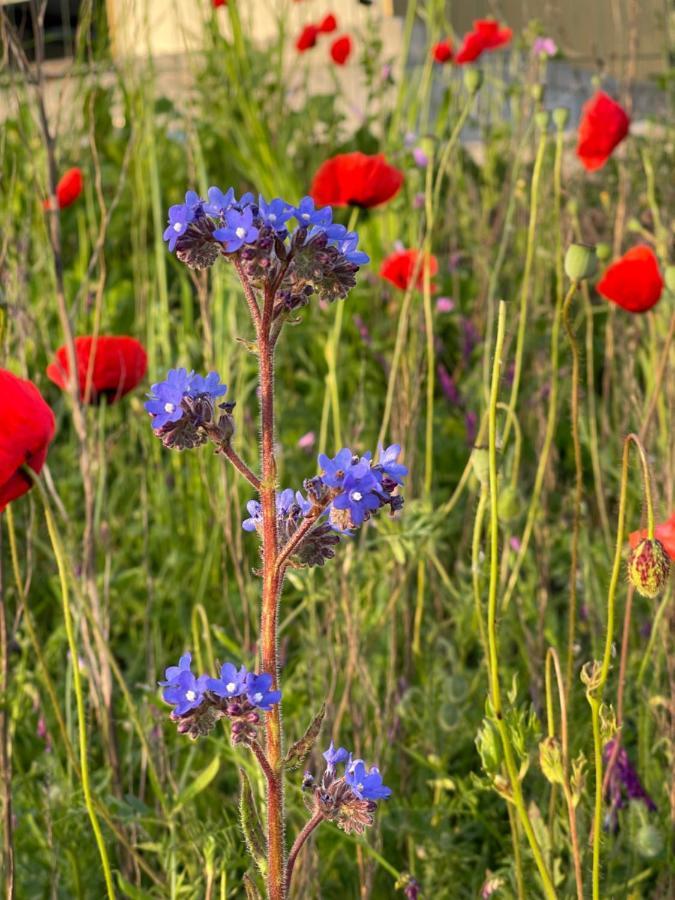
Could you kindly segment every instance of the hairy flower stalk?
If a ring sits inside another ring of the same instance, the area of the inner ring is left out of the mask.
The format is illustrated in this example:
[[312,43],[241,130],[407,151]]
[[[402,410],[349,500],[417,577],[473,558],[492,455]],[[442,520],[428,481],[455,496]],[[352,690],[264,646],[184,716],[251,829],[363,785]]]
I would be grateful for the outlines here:
[[[285,758],[278,651],[279,606],[287,567],[322,565],[334,556],[340,539],[387,506],[392,514],[403,506],[398,490],[408,469],[398,462],[400,446],[380,447],[376,460],[370,452],[360,456],[344,446],[333,458],[319,454],[321,474],[305,481],[306,496],[290,489],[278,492],[275,450],[274,362],[276,345],[287,317],[306,305],[314,294],[330,302],[344,299],[355,282],[356,272],[369,258],[358,249],[357,233],[332,222],[332,208],[317,209],[309,196],[294,207],[281,199],[255,201],[250,193],[237,200],[232,189],[225,193],[213,186],[205,200],[188,191],[184,203],[171,207],[164,238],[183,263],[198,270],[213,265],[219,257],[231,262],[241,283],[254,328],[259,372],[260,432],[260,476],[256,475],[234,449],[234,402],[224,399],[227,389],[215,371],[203,376],[183,368],[170,370],[164,381],[153,384],[146,406],[156,435],[168,449],[183,451],[211,443],[257,491],[259,499],[249,501],[243,529],[259,535],[261,559],[260,675],[226,662],[217,678],[192,673],[189,652],[165,672],[163,698],[174,707],[171,717],[180,732],[196,739],[210,732],[221,718],[231,721],[231,744],[247,746],[257,759],[266,781],[266,847],[245,830],[258,815],[251,806],[241,816],[247,843],[265,879],[269,900],[286,900],[296,857],[311,832],[324,820],[334,821],[342,830],[359,834],[372,823],[377,801],[390,795],[375,766],[369,771],[342,748],[324,753],[328,767],[309,807],[312,815],[296,840],[287,864],[285,852],[284,776],[287,762],[305,759],[318,735],[323,711]],[[343,778],[335,776],[335,765],[350,758]],[[291,232],[287,223],[294,218],[299,225]],[[264,726],[264,747],[257,735]]]

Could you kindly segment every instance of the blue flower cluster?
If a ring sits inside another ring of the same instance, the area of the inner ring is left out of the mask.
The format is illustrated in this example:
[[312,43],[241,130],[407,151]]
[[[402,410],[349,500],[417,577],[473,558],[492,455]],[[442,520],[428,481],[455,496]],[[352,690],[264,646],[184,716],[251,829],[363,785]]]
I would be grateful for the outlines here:
[[[201,269],[212,265],[219,256],[236,260],[251,286],[260,287],[266,282],[275,284],[278,297],[276,314],[306,305],[310,294],[317,293],[330,301],[343,298],[355,283],[355,274],[359,267],[369,262],[369,256],[358,249],[358,235],[339,223],[333,223],[332,207],[316,208],[312,198],[306,195],[296,207],[280,198],[267,201],[260,195],[256,201],[253,194],[247,193],[237,200],[231,187],[225,194],[216,186],[209,188],[206,200],[191,191],[186,192],[184,203],[169,207],[169,223],[163,235],[171,251],[190,267]],[[289,225],[293,220],[296,224],[293,229]]]
[[256,710],[268,711],[281,700],[281,691],[272,690],[273,676],[267,673],[258,674],[248,671],[243,665],[238,669],[231,663],[222,664],[218,679],[204,675],[196,676],[191,669],[192,657],[189,652],[181,656],[177,666],[169,666],[165,672],[165,679],[158,684],[164,688],[162,696],[167,703],[173,706],[172,718],[179,721],[179,730],[195,737],[208,732],[219,718],[228,717],[233,721],[232,736],[235,743],[255,736],[255,727],[260,720]]
[[326,762],[326,771],[334,778],[337,764],[346,762],[344,779],[356,796],[362,800],[376,801],[390,798],[392,790],[384,785],[378,768],[374,765],[368,770],[362,759],[353,759],[352,754],[342,747],[335,749],[333,741],[323,755]]
[[227,442],[233,433],[233,424],[230,414],[234,403],[218,403],[219,409],[224,411],[224,416],[216,411],[217,401],[227,393],[227,386],[221,383],[218,373],[210,372],[206,377],[181,368],[169,370],[165,380],[152,385],[145,408],[152,418],[152,426],[155,432],[169,448],[180,450],[200,445],[211,439],[220,446]]

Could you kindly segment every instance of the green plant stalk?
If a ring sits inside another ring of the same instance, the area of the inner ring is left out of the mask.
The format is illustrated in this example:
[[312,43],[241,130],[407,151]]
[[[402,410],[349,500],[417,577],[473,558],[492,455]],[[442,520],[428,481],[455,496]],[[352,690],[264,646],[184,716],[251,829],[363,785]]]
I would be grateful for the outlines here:
[[111,869],[106,846],[95,809],[89,776],[88,747],[84,698],[79,667],[79,657],[70,607],[67,572],[64,550],[49,505],[44,488],[36,477],[34,481],[43,505],[46,523],[58,569],[64,621],[71,659],[71,664],[78,719],[80,768],[80,773],[84,799],[99,853],[102,865],[107,894],[110,900],[115,900]]
[[481,489],[474,522],[472,541],[472,554],[471,563],[472,581],[475,609],[480,635],[481,643],[487,659],[488,649],[487,637],[485,629],[480,590],[480,580],[479,559],[484,517],[489,499],[489,488],[485,484]]
[[569,580],[569,598],[565,688],[567,695],[571,696],[574,656],[573,650],[576,625],[578,552],[583,484],[583,469],[580,437],[579,432],[579,381],[580,363],[578,346],[573,326],[570,320],[570,309],[577,284],[574,281],[563,304],[563,323],[570,345],[572,358],[571,399],[571,421],[575,467],[575,485],[573,505],[573,523]]
[[629,433],[624,440],[623,447],[615,552],[607,599],[607,621],[604,651],[599,675],[592,688],[587,690],[587,698],[590,705],[594,745],[595,787],[594,813],[592,831],[593,856],[592,871],[592,892],[593,900],[600,900],[600,846],[603,794],[603,776],[602,745],[600,727],[600,712],[604,688],[606,684],[611,663],[615,615],[616,597],[620,574],[624,537],[627,494],[629,454],[631,443],[635,446],[642,469],[643,485],[647,510],[647,523],[648,539],[654,540],[654,518],[649,467],[645,451],[637,434]]
[[505,764],[517,813],[528,840],[529,845],[542,881],[544,892],[547,898],[556,898],[556,893],[526,809],[509,735],[503,716],[499,671],[497,631],[497,623],[499,560],[498,486],[497,457],[497,407],[504,340],[506,304],[500,300],[498,315],[497,332],[488,411],[488,436],[490,515],[490,578],[488,598],[487,632],[489,663],[490,697],[503,748]]
[[[520,300],[519,319],[514,364],[514,372],[509,403],[509,409],[515,410],[517,403],[522,370],[530,291],[530,286],[535,250],[538,207],[539,189],[547,141],[546,129],[542,129],[539,140],[534,163],[530,193],[530,211],[526,252]],[[507,441],[511,422],[507,420],[504,431],[502,441],[504,446]]]

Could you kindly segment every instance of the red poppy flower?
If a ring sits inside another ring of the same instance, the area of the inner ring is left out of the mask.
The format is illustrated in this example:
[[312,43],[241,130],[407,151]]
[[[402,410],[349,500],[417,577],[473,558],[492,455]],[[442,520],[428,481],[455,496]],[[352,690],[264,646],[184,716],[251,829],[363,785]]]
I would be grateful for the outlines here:
[[629,312],[642,313],[652,308],[660,299],[664,285],[655,254],[648,245],[638,245],[627,252],[619,259],[608,266],[597,286],[598,292],[604,297]]
[[586,170],[591,171],[601,168],[610,156],[615,148],[628,134],[630,123],[629,117],[619,104],[602,91],[599,91],[584,105],[578,133],[577,155]]
[[328,14],[317,26],[319,32],[328,34],[334,32],[337,28],[337,20],[333,14]]
[[300,52],[304,52],[312,48],[316,45],[317,39],[319,32],[317,26],[312,24],[308,24],[303,29],[296,41],[296,49]]
[[[63,209],[71,205],[77,200],[81,193],[83,188],[83,177],[82,172],[79,168],[75,167],[66,171],[57,184],[55,192],[57,200],[57,205],[59,209]],[[50,209],[50,200],[46,199],[43,203],[44,209]]]
[[[396,251],[383,260],[379,273],[382,278],[388,281],[396,287],[402,290],[408,289],[416,267],[418,263],[419,252],[413,248],[408,250]],[[424,276],[424,264],[420,261],[416,284],[417,289],[422,289]],[[432,255],[429,258],[429,270],[432,277],[438,272],[438,263],[436,257]]]
[[317,205],[354,206],[369,208],[383,204],[395,196],[401,188],[404,177],[402,172],[387,163],[383,154],[369,155],[359,152],[353,152],[335,156],[325,161],[316,172],[309,192]]
[[[656,525],[654,533],[655,538],[660,541],[671,560],[675,561],[675,511],[666,522]],[[647,529],[630,533],[629,540],[631,548],[635,548],[641,541],[647,537]]]
[[212,4],[214,8],[218,8],[223,6],[227,6],[228,0],[212,0]]
[[[109,402],[115,402],[138,385],[145,375],[147,368],[147,357],[145,349],[136,339],[124,336],[100,336],[95,339],[90,336],[75,338],[75,351],[77,360],[78,378],[81,400],[85,398],[88,376],[91,380],[89,402],[96,403],[104,395]],[[47,377],[64,390],[67,385],[69,370],[66,347],[61,347],[57,350],[55,361],[47,367]],[[94,357],[90,375],[90,360],[93,351]]]
[[352,42],[350,37],[346,35],[336,39],[332,44],[330,50],[331,59],[338,65],[344,65],[350,56],[352,49]]
[[25,463],[36,473],[40,472],[46,459],[48,446],[54,435],[55,422],[54,415],[37,388],[31,381],[20,378],[6,370],[0,368],[0,419],[2,423],[0,430],[0,512],[13,500],[25,494],[32,487],[32,480],[20,469]]
[[432,49],[432,56],[435,62],[441,64],[445,63],[451,60],[453,56],[453,50],[451,41],[448,38],[435,44]]
[[509,43],[512,37],[512,30],[506,27],[501,27],[497,21],[492,19],[474,21],[474,30],[465,35],[461,46],[455,58],[456,64],[462,64],[474,61],[484,52],[495,50]]

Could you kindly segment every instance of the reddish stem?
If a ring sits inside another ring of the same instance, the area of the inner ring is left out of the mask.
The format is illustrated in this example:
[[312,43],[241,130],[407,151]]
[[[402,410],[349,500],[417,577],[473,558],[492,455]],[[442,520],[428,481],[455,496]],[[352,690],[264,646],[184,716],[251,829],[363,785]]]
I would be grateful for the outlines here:
[[307,822],[302,830],[298,835],[294,843],[289,855],[286,874],[286,886],[289,890],[297,856],[311,834],[323,820],[325,816],[320,812],[316,812]]
[[223,445],[219,448],[219,452],[223,454],[243,476],[256,490],[260,490],[260,480],[243,461],[229,443]]

